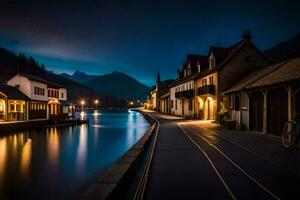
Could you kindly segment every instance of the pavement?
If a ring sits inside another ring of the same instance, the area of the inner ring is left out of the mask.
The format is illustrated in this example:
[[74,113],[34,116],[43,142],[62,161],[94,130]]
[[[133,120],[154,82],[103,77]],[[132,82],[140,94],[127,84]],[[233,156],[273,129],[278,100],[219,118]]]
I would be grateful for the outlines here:
[[145,199],[299,199],[300,193],[300,180],[299,176],[300,160],[300,150],[296,147],[290,150],[283,149],[280,138],[272,136],[254,132],[227,130],[209,121],[189,120],[160,114],[153,112],[152,115],[160,121],[160,126],[149,178],[145,193]]

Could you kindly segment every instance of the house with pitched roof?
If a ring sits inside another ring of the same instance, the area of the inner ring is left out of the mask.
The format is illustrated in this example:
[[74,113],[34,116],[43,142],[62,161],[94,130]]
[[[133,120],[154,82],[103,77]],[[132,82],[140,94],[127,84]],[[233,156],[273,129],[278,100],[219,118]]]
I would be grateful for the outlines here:
[[252,43],[250,31],[245,31],[242,37],[241,41],[227,48],[221,47],[211,47],[208,56],[208,63],[206,66],[200,67],[198,74],[193,77],[195,88],[195,117],[200,119],[209,120],[217,120],[219,116],[218,113],[222,112],[226,107],[227,100],[223,93],[229,88],[250,72],[261,68],[269,64],[267,60],[258,48]]
[[205,68],[207,64],[208,60],[207,56],[199,55],[188,55],[186,61],[182,66],[181,70],[177,70],[177,77],[176,81],[169,86],[170,90],[170,113],[174,115],[181,116],[188,118],[195,118],[195,101],[194,94],[195,85],[194,76],[200,72],[201,68]]
[[295,120],[297,116],[296,114],[300,112],[300,58],[289,60],[262,68],[254,71],[250,73],[237,83],[225,91],[228,101],[229,113],[230,119],[235,121],[237,125],[249,130],[250,130],[273,134],[279,136],[285,123],[289,120]]
[[70,114],[74,114],[75,111],[74,106],[69,106],[67,102],[67,89],[55,83],[50,82],[44,79],[30,74],[23,73],[19,73],[11,77],[7,82],[7,84],[16,88],[26,95],[30,100],[28,106],[28,120],[39,119],[60,119],[70,117]]
[[16,88],[5,84],[0,84],[0,121],[24,121],[28,119],[28,102],[30,99],[24,94]]

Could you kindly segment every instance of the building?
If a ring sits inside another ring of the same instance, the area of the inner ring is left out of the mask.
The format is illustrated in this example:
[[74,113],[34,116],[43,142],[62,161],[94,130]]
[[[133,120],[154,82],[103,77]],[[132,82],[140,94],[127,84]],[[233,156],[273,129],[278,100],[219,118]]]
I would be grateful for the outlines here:
[[69,105],[67,102],[67,89],[57,84],[52,83],[46,80],[36,76],[23,73],[19,73],[14,76],[7,81],[7,84],[17,88],[29,98],[28,115],[28,120],[39,119],[61,119],[65,118],[70,117],[70,115],[74,114],[74,106]]
[[179,116],[183,116],[189,118],[195,118],[195,100],[194,96],[195,92],[195,82],[193,78],[199,73],[201,68],[206,68],[208,60],[207,56],[197,55],[188,55],[185,63],[183,64],[182,69],[177,71],[177,80],[169,86],[170,90],[170,102],[171,106],[170,110],[171,114]]
[[241,41],[229,47],[211,47],[207,56],[205,55],[188,55],[185,63],[183,64],[182,69],[177,71],[177,80],[169,86],[170,88],[170,102],[171,106],[170,110],[171,114],[181,116],[188,118],[194,118],[208,120],[218,120],[226,106],[226,99],[223,93],[224,91],[239,81],[243,77],[253,70],[259,69],[269,64],[267,60],[257,47],[252,43],[250,31],[245,31],[242,37]]
[[159,108],[159,112],[166,114],[170,114],[171,113],[170,102],[170,92],[169,88],[166,88],[161,91],[160,91],[158,99]]
[[223,92],[233,85],[250,72],[261,68],[269,64],[267,60],[257,47],[252,43],[250,31],[245,31],[242,37],[241,41],[227,48],[221,47],[211,47],[208,56],[207,65],[200,66],[198,74],[193,77],[195,88],[195,117],[200,119],[211,120],[216,120],[221,118],[220,114],[226,106],[226,99]]
[[283,126],[285,122],[296,118],[296,113],[300,113],[300,58],[290,60],[269,66],[255,71],[246,76],[240,81],[224,92],[228,97],[228,103],[230,119],[236,121],[237,126],[249,130],[257,131],[265,133],[268,133],[280,136]]
[[155,88],[151,91],[150,96],[150,109],[153,110],[158,110],[157,105],[158,107],[158,92],[160,88],[160,84],[161,82],[159,72],[157,75],[156,84]]
[[28,119],[28,102],[30,99],[16,88],[8,85],[0,84],[0,121],[24,121]]

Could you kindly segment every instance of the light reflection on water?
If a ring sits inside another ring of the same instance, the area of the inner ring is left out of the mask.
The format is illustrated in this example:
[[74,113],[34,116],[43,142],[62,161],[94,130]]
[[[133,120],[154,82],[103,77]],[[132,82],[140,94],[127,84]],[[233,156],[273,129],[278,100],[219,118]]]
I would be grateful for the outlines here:
[[22,149],[21,158],[21,166],[20,164],[21,173],[24,178],[28,178],[30,172],[29,170],[31,163],[32,147],[32,143],[31,139],[28,138]]
[[46,131],[50,131],[47,133],[48,137],[48,141],[47,139],[48,145],[48,155],[50,163],[54,166],[56,166],[58,162],[59,152],[59,137],[57,128],[51,128]]
[[37,199],[64,199],[72,197],[77,190],[83,188],[93,181],[97,180],[99,176],[131,147],[143,134],[149,126],[147,122],[140,113],[133,112],[124,111],[91,111],[77,114],[83,116],[90,120],[90,126],[84,125],[69,127],[62,127],[43,129],[12,133],[5,135],[0,135],[0,199],[22,199],[26,198]]

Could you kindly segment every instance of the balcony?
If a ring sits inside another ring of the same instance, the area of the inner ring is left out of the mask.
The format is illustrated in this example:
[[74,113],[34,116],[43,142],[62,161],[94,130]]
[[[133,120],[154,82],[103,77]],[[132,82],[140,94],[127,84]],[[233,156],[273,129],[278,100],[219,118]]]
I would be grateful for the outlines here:
[[210,94],[211,95],[215,95],[216,91],[215,90],[215,85],[207,85],[205,86],[199,87],[198,90],[198,95],[206,95]]
[[187,90],[178,92],[175,93],[175,97],[179,99],[182,98],[186,98],[190,99],[193,98],[194,94],[194,90],[193,89],[189,89],[191,90]]

